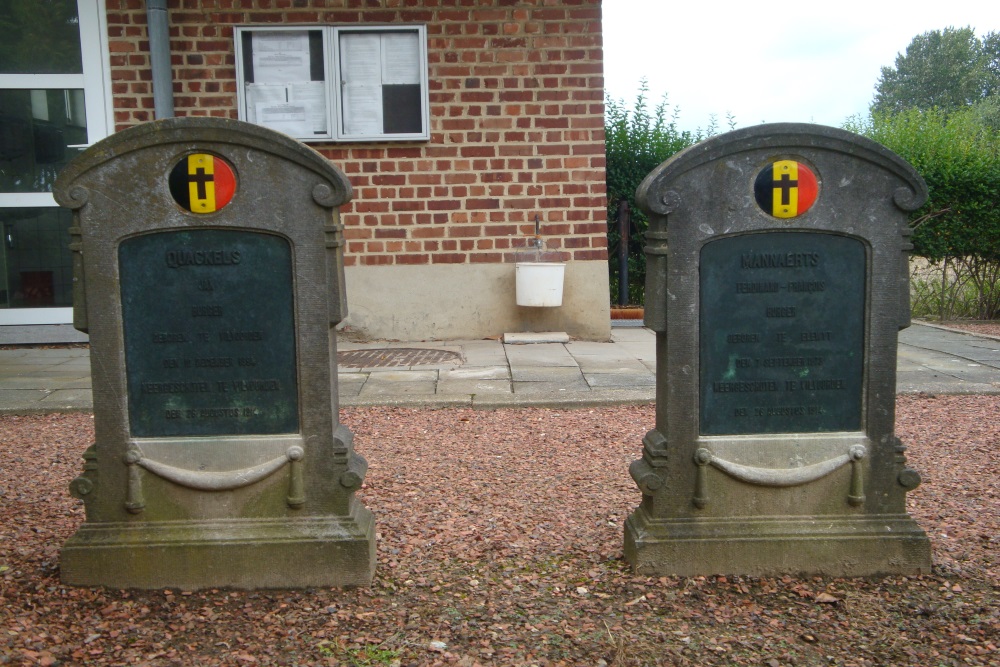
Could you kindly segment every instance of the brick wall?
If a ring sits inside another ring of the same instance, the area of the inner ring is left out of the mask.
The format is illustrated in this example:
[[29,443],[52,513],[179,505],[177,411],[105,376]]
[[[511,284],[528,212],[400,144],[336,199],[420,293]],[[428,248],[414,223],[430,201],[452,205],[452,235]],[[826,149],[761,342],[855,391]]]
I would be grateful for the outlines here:
[[[602,56],[600,0],[170,0],[169,14],[176,114],[237,117],[233,26],[271,24],[379,24],[422,23],[427,25],[431,140],[422,143],[311,144],[345,172],[355,188],[355,199],[342,210],[347,239],[347,265],[420,265],[512,262],[516,249],[525,245],[538,214],[546,246],[565,260],[606,260]],[[106,0],[116,129],[154,119],[144,0]]]

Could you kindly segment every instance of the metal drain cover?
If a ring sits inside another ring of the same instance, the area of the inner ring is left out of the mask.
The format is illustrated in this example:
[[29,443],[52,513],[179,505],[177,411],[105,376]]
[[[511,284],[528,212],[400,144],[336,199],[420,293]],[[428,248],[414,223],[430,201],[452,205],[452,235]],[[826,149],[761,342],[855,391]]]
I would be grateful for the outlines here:
[[390,367],[428,365],[455,362],[461,362],[461,355],[455,352],[437,349],[401,348],[384,348],[380,349],[367,349],[343,351],[338,352],[338,365],[355,368],[374,367]]

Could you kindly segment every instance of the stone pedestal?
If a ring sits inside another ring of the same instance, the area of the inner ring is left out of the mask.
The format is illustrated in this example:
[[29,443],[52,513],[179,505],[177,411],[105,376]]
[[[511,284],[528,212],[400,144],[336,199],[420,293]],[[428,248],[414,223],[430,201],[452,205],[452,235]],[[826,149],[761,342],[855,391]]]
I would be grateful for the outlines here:
[[53,191],[59,203],[74,210],[74,326],[90,334],[96,442],[84,455],[84,473],[70,484],[72,493],[85,501],[86,522],[62,549],[60,568],[64,583],[122,588],[289,587],[367,585],[373,575],[375,542],[372,514],[354,498],[368,465],[354,450],[352,433],[338,422],[335,325],[346,316],[339,206],[352,196],[347,178],[319,154],[281,134],[235,120],[178,118],[137,126],[98,143],[65,167]]
[[629,468],[644,497],[625,527],[625,557],[639,573],[676,575],[817,573],[840,576],[930,572],[930,548],[926,535],[906,513],[904,496],[919,484],[919,474],[905,466],[905,447],[894,435],[896,347],[898,330],[909,325],[907,215],[926,200],[926,186],[910,166],[878,144],[838,129],[802,124],[760,125],[716,137],[681,152],[649,174],[639,189],[636,202],[649,213],[645,322],[657,335],[657,425],[644,439],[643,456]]

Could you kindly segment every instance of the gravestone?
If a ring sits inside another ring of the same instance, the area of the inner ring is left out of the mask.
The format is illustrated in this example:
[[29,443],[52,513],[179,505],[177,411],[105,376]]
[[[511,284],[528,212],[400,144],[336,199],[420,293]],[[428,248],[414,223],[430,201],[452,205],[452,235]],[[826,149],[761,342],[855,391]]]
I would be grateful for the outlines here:
[[930,572],[928,537],[906,513],[905,494],[919,485],[920,475],[905,465],[904,446],[894,435],[897,331],[909,325],[908,253],[910,249],[907,215],[927,199],[926,185],[908,164],[880,145],[839,129],[805,124],[773,124],[738,130],[708,140],[681,152],[655,169],[637,190],[637,202],[648,214],[645,322],[657,337],[656,428],[645,436],[642,456],[629,469],[642,494],[641,504],[625,523],[625,555],[639,573],[676,575],[817,573],[844,576]]
[[74,255],[74,326],[90,335],[96,443],[84,454],[84,473],[71,483],[71,492],[85,502],[86,521],[62,548],[60,568],[65,583],[123,588],[286,587],[365,585],[372,579],[375,547],[372,515],[355,497],[368,465],[353,449],[352,432],[338,423],[335,325],[346,315],[340,206],[352,197],[348,179],[319,154],[277,132],[229,119],[177,118],[133,127],[98,143],[65,167],[54,190],[58,203],[75,211],[70,245]]

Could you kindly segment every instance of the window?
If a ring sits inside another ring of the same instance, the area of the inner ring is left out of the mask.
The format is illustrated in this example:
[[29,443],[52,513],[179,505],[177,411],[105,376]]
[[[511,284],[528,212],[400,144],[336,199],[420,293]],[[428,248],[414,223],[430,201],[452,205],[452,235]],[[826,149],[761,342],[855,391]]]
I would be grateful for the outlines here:
[[0,324],[38,324],[69,323],[72,319],[72,262],[68,244],[72,213],[57,206],[50,192],[59,169],[88,146],[108,135],[110,123],[104,62],[108,59],[101,0],[4,0],[0,5],[0,22],[5,38],[0,45],[0,277]]
[[266,126],[305,141],[391,141],[424,140],[429,139],[426,34],[424,26],[379,26],[375,27],[267,28],[246,27],[237,29],[236,38],[239,90],[239,118]]

